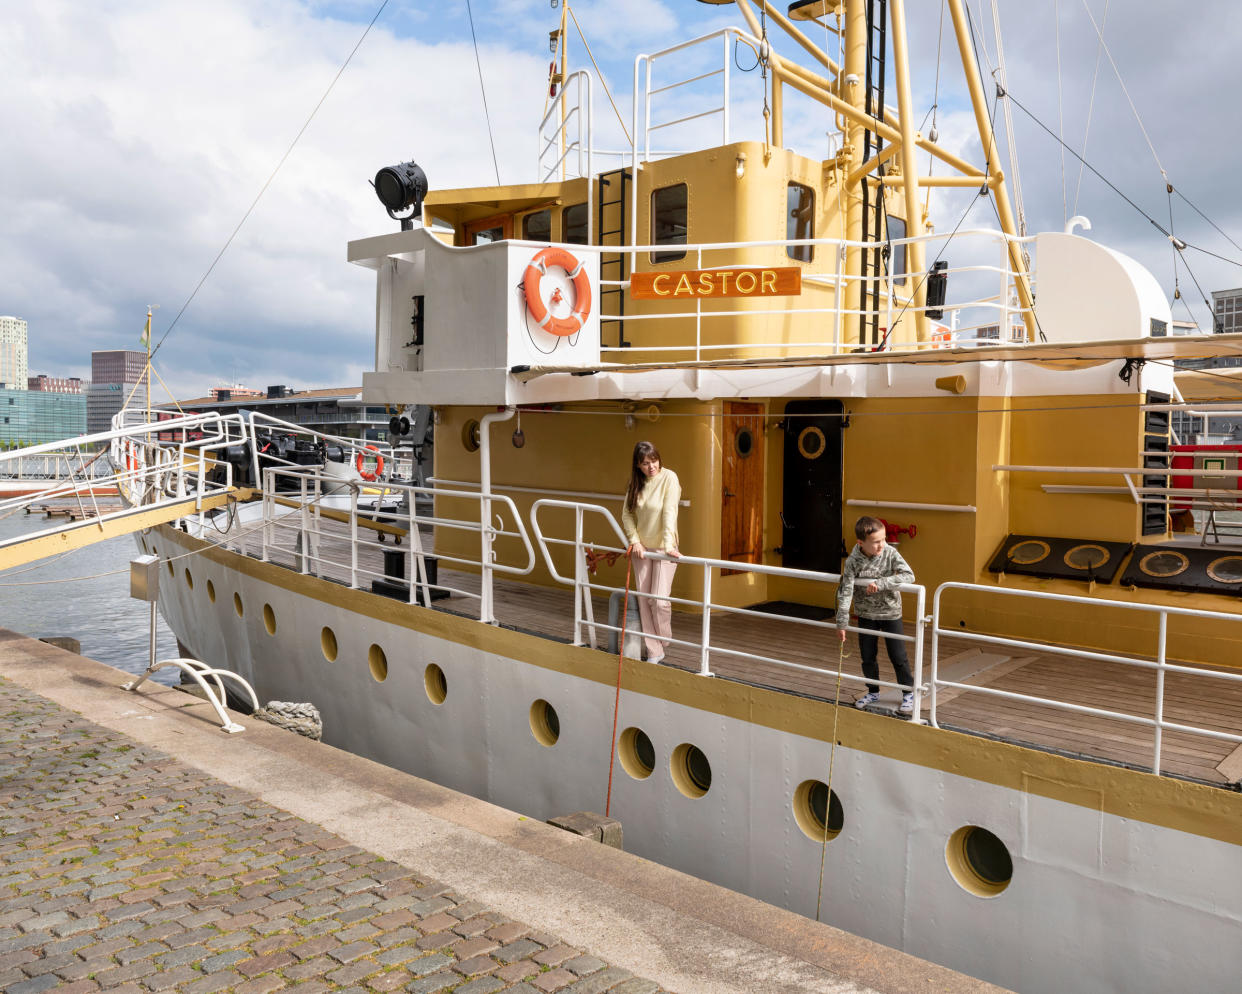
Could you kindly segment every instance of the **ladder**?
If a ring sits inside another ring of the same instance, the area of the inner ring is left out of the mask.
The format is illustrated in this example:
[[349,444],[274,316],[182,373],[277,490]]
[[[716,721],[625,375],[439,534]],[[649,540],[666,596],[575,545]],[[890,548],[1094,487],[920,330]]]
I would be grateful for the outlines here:
[[[871,179],[861,178],[863,239],[873,245],[861,252],[860,275],[862,283],[859,345],[876,347],[881,343],[883,335],[880,325],[880,307],[883,296],[881,281],[887,270],[886,218],[882,185],[877,183],[873,191]],[[865,89],[865,110],[869,117],[882,119],[884,111],[885,74],[887,43],[887,0],[867,0],[867,53]],[[862,161],[867,162],[884,148],[883,137],[868,129],[864,133]],[[883,177],[885,164],[877,166],[878,176]]]
[[[598,175],[598,211],[596,228],[599,246],[626,246],[626,206],[629,184],[633,182],[632,171],[625,167]],[[629,255],[623,251],[600,254],[600,280],[626,281],[630,276]],[[600,287],[600,312],[624,317],[625,297],[624,288],[620,286]],[[624,321],[614,319],[601,322],[601,344],[606,343],[606,335],[615,331],[616,346],[628,347],[630,343],[624,339]]]

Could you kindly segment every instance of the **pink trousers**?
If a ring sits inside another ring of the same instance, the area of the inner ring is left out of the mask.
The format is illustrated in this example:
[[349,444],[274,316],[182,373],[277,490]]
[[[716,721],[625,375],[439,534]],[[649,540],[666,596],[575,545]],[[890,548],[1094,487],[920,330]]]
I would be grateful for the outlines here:
[[[639,609],[648,659],[657,660],[663,657],[666,651],[666,639],[671,638],[671,604],[666,600],[658,600],[653,597],[639,597]],[[631,557],[633,570],[633,589],[641,593],[664,597],[669,595],[676,567],[675,562],[659,561],[648,558],[641,559],[634,553]]]

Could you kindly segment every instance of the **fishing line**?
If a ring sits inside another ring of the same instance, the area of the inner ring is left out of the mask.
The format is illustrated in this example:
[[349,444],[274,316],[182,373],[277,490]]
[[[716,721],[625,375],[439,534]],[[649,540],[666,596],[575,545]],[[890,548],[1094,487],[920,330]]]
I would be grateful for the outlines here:
[[610,817],[611,792],[616,752],[616,734],[619,711],[619,701],[621,685],[629,595],[631,582],[632,564],[631,549],[626,549],[627,568],[619,637],[617,679],[612,731],[610,746],[610,755],[605,810],[605,817]]
[[844,659],[847,655],[845,640],[841,640],[836,677],[836,684],[833,705],[833,723],[830,747],[827,789],[827,797],[825,803],[824,830],[821,846],[821,854],[817,894],[816,921],[820,921],[823,891],[823,881],[827,842],[829,837],[832,800],[832,784],[836,749],[838,738],[838,726],[840,707],[840,694]]

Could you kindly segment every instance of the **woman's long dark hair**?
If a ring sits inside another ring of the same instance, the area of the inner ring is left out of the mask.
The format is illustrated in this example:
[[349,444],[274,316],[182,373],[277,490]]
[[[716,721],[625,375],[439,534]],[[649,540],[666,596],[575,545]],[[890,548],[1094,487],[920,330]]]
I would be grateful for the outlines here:
[[640,464],[648,458],[653,458],[662,465],[662,459],[659,452],[653,444],[647,441],[638,441],[633,451],[631,476],[626,493],[625,504],[627,510],[633,512],[636,507],[636,502],[648,479],[645,473],[640,469]]

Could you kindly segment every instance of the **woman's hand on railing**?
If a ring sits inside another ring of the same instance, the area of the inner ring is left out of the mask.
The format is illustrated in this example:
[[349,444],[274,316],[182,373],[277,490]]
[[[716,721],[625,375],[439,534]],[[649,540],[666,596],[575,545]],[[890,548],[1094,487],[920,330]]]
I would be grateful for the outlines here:
[[667,551],[667,555],[675,559],[679,559],[682,558],[682,555],[678,549],[671,549]]
[[627,555],[634,553],[636,553],[639,559],[646,559],[646,552],[645,548],[641,542],[635,542],[627,548]]

